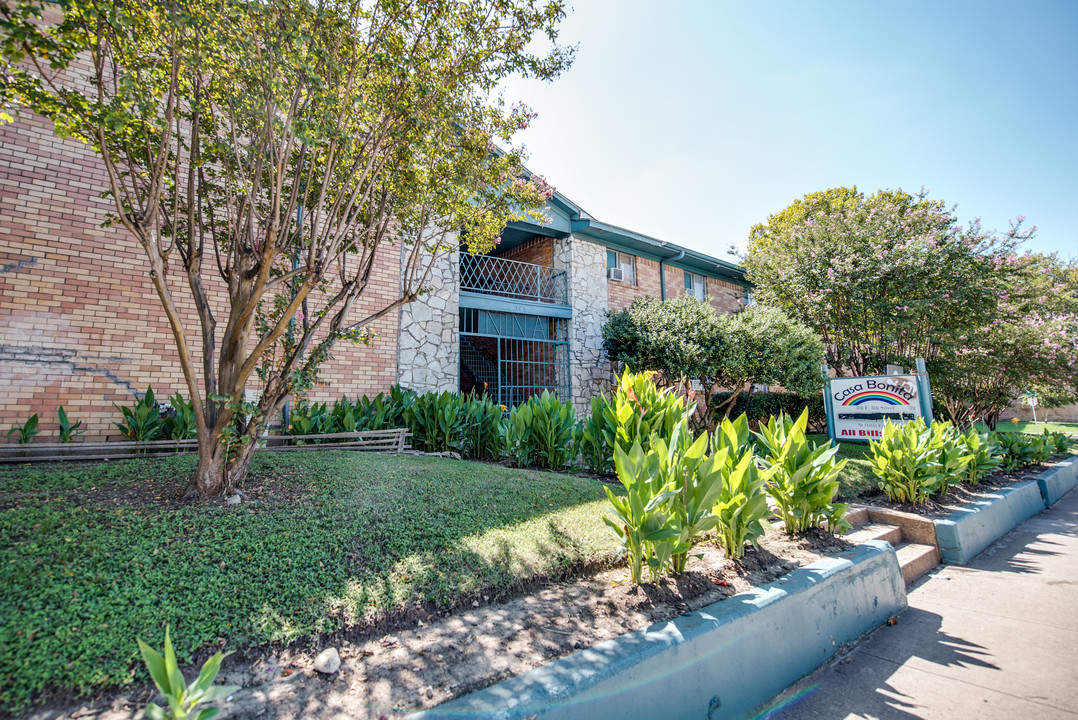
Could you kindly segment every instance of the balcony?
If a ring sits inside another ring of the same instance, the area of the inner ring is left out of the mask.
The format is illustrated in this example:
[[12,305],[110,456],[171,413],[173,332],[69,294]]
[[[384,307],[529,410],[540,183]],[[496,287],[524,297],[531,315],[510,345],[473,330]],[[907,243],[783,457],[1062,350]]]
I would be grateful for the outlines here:
[[525,262],[492,256],[467,254],[462,252],[460,258],[460,291],[517,300],[562,305],[568,305],[567,280],[566,271]]

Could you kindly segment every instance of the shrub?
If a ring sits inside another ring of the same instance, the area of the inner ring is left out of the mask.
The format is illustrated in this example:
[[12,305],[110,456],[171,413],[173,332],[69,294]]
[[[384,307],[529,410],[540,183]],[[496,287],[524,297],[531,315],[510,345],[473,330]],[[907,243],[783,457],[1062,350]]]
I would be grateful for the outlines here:
[[630,373],[627,369],[619,380],[612,398],[603,406],[604,420],[603,428],[605,443],[611,448],[618,446],[627,452],[636,442],[647,452],[655,437],[670,441],[677,426],[688,421],[692,409],[686,409],[684,399],[670,388],[660,390],[652,380],[653,372]]
[[761,473],[756,466],[755,454],[751,446],[733,465],[724,467],[723,474],[722,490],[712,510],[717,519],[717,529],[727,557],[737,559],[743,557],[746,541],[756,545],[759,538],[765,533],[767,525],[766,519],[771,513],[766,500],[765,484],[771,475],[770,471]]
[[499,460],[502,451],[504,418],[502,407],[486,397],[471,395],[466,398],[464,405],[464,419],[463,423],[461,452],[463,456],[492,460]]
[[777,504],[788,535],[826,524],[833,530],[848,526],[844,519],[847,505],[832,502],[840,486],[837,477],[848,460],[835,461],[839,446],[810,445],[805,434],[808,417],[807,409],[794,421],[784,414],[772,418],[755,433],[763,451],[762,464],[773,472],[766,487],[767,491]]
[[171,409],[166,415],[162,422],[161,433],[165,438],[175,440],[183,440],[196,438],[197,430],[193,403],[185,401],[181,393],[178,392],[168,399]]
[[[788,392],[779,392],[757,393],[741,393],[736,399],[729,412],[730,417],[744,414],[751,424],[765,422],[772,416],[777,416],[783,413],[791,417],[798,417],[806,408],[809,414],[807,428],[811,432],[826,432],[826,414],[822,393],[804,396]],[[712,398],[712,406],[720,406],[728,403],[731,393],[727,392],[718,392]]]
[[1033,464],[1043,464],[1048,461],[1054,453],[1054,445],[1048,437],[1043,436],[1033,436],[1029,438],[1031,449],[1030,454]]
[[923,423],[910,422],[897,426],[888,420],[885,424],[882,437],[869,443],[873,474],[881,480],[878,484],[892,502],[923,503],[937,486],[939,465],[935,461],[935,451],[930,447],[929,436]]
[[[289,425],[287,429],[288,434],[297,436],[325,434],[330,431],[331,419],[326,403],[311,403],[304,400],[296,403],[291,412]],[[296,441],[301,444],[306,441]]]
[[[973,458],[965,451],[965,444],[959,431],[948,421],[933,423],[928,433],[928,445],[931,452],[930,458],[935,467],[933,471],[936,481],[933,491],[940,495],[946,494],[952,481],[959,482],[965,475],[965,469]],[[926,428],[924,420],[919,418],[914,424],[920,429]]]
[[757,470],[755,446],[752,442],[747,417],[741,414],[734,422],[724,418],[711,439],[712,458],[725,451],[725,461],[722,467],[723,479],[721,493],[711,511],[716,516],[718,534],[728,557],[735,559],[743,557],[745,542],[755,543],[765,532],[767,526],[765,518],[771,513],[766,501],[765,484],[771,475],[772,471],[762,473]]
[[563,468],[569,464],[574,446],[573,438],[576,425],[571,404],[562,402],[552,393],[545,390],[541,396],[532,396],[527,402],[512,409],[503,433],[506,451],[511,461],[518,466],[531,465],[551,469]]
[[991,473],[1001,465],[1001,458],[999,448],[992,438],[991,432],[978,432],[975,428],[971,428],[962,436],[962,440],[966,454],[970,456],[970,461],[966,468],[966,480],[971,484],[978,484],[980,479]]
[[151,441],[159,438],[162,432],[162,424],[160,411],[156,404],[152,388],[148,388],[144,396],[131,407],[114,405],[123,415],[123,423],[114,423],[128,438],[134,441]]
[[614,460],[617,476],[626,490],[624,498],[616,495],[606,486],[604,490],[617,517],[617,522],[604,515],[603,520],[612,530],[627,552],[632,583],[641,584],[643,567],[647,559],[652,578],[657,580],[661,573],[662,567],[654,556],[653,548],[656,543],[666,542],[678,536],[678,530],[673,527],[668,502],[672,492],[663,485],[659,472],[660,457],[654,452],[645,452],[638,441],[626,452],[619,445],[614,448]]
[[1030,437],[1022,433],[1014,432],[993,433],[993,439],[998,445],[1002,453],[1002,465],[1007,473],[1012,473],[1019,468],[1027,466],[1033,462],[1034,450]]
[[465,420],[464,407],[464,399],[461,395],[444,391],[440,393],[430,392],[415,396],[404,412],[404,420],[412,434],[413,444],[418,449],[429,452],[460,451]]
[[167,701],[168,711],[152,703],[147,705],[145,714],[153,720],[210,720],[221,711],[217,708],[210,708],[194,711],[198,704],[225,698],[239,690],[240,686],[212,686],[226,653],[217,652],[204,663],[196,680],[187,686],[184,676],[178,668],[177,659],[166,626],[163,656],[139,639],[137,643],[152,680]]
[[83,421],[78,421],[72,424],[63,406],[58,406],[59,435],[59,439],[61,443],[69,443],[76,436],[84,432],[80,429]]
[[603,396],[596,396],[591,399],[591,415],[586,419],[578,422],[574,432],[575,456],[579,455],[585,469],[595,474],[606,475],[613,471],[613,456],[612,447],[606,439],[616,437],[616,427],[612,420],[615,414],[604,412],[610,402]]
[[1046,427],[1044,434],[1049,440],[1054,454],[1058,455],[1067,454],[1069,451],[1071,442],[1069,438],[1065,433],[1059,432],[1049,432]]
[[724,480],[722,470],[726,462],[727,450],[705,457],[709,437],[704,433],[694,440],[687,422],[675,427],[668,445],[663,438],[655,438],[652,451],[659,459],[659,479],[666,491],[674,493],[669,500],[670,526],[677,531],[676,535],[654,544],[654,552],[649,561],[661,568],[667,564],[674,573],[685,572],[689,552],[699,537],[715,528],[718,518],[711,512],[721,495]]
[[38,416],[35,412],[23,425],[16,425],[10,429],[5,437],[10,438],[17,435],[17,444],[27,444],[31,442],[33,438],[40,433]]

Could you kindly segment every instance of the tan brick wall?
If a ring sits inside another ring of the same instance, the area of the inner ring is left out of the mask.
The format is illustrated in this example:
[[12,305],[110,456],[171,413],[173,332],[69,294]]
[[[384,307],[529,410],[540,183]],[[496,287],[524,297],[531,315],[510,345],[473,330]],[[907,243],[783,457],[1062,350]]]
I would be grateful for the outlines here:
[[[658,262],[637,257],[637,285],[635,286],[608,279],[609,306],[612,312],[626,308],[637,298],[646,295],[661,297],[662,293]],[[712,278],[705,278],[707,299],[717,312],[724,313],[736,312],[744,308],[744,290],[739,286]],[[675,298],[685,294],[684,269],[664,265],[666,280],[666,298]]]
[[636,257],[636,284],[634,285],[614,280],[607,280],[609,307],[611,312],[619,311],[628,307],[636,298],[648,295],[661,298],[661,286],[658,262],[640,257]]
[[537,237],[526,241],[506,252],[497,254],[501,257],[548,267],[553,267],[553,239],[543,237]]
[[[121,418],[111,403],[129,403],[150,384],[160,399],[178,390],[186,394],[172,335],[146,273],[148,266],[140,247],[122,228],[101,228],[112,202],[98,197],[107,184],[99,158],[81,142],[57,139],[48,120],[25,114],[14,123],[0,126],[0,381],[6,390],[0,398],[0,430],[39,413],[43,432],[39,441],[56,440],[56,408],[63,404],[72,420],[83,420],[87,440],[118,434],[112,423]],[[323,385],[311,392],[318,399],[377,392],[393,384],[395,376],[397,313],[393,312],[373,324],[380,335],[372,348],[339,344],[322,374]],[[399,247],[381,248],[371,285],[353,313],[358,319],[399,296]],[[191,347],[200,347],[197,319],[181,273],[174,272],[173,285]],[[207,289],[217,301],[218,328],[226,324],[221,283],[210,283]]]
[[715,310],[720,313],[728,313],[737,312],[744,308],[744,291],[742,287],[713,278],[706,278],[706,287],[707,299]]

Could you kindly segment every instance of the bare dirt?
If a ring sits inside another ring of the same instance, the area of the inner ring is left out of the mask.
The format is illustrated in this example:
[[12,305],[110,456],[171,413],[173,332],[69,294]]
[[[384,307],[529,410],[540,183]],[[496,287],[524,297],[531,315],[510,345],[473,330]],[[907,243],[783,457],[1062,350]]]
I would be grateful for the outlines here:
[[[791,538],[774,528],[738,562],[727,560],[720,548],[708,543],[698,547],[685,574],[638,586],[630,584],[625,566],[571,581],[549,584],[505,602],[477,602],[476,606],[418,620],[408,625],[326,638],[321,645],[302,648],[268,647],[228,657],[217,683],[242,686],[218,717],[281,720],[305,718],[349,718],[353,720],[386,720],[435,705],[517,675],[579,650],[681,615],[774,580],[793,569],[851,548],[849,543],[817,529]],[[126,720],[143,717],[144,704],[155,700],[155,690],[145,687],[81,702],[55,703],[32,712],[33,720],[87,719]],[[342,661],[339,671],[326,676],[314,670],[314,658],[324,647],[337,647]]]

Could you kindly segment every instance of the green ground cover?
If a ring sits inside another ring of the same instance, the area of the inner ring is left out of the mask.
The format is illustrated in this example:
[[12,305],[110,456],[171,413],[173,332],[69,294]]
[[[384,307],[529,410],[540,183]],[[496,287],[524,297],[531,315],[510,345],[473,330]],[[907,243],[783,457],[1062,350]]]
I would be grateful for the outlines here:
[[195,460],[189,457],[93,464],[0,469],[0,643],[0,705],[19,705],[49,686],[84,692],[124,684],[141,675],[135,637],[159,646],[165,623],[170,624],[180,658],[189,663],[200,649],[225,637],[228,648],[297,640],[408,611],[417,606],[449,607],[483,593],[501,595],[537,576],[556,576],[613,559],[616,543],[600,519],[607,505],[600,483],[590,479],[435,458],[322,451],[257,456],[249,483],[260,501],[235,505],[181,506],[174,498]]

